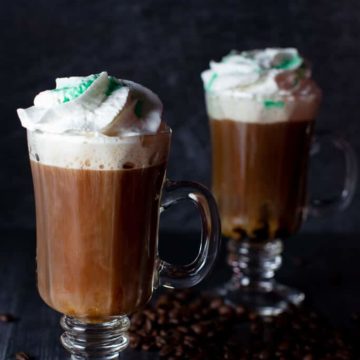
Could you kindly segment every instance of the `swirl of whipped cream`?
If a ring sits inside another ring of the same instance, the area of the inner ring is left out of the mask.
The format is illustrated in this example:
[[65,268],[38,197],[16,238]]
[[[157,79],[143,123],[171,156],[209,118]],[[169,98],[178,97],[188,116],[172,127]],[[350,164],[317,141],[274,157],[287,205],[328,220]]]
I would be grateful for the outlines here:
[[311,77],[311,72],[309,66],[294,48],[265,48],[267,49],[238,52],[232,51],[219,62],[210,61],[210,68],[201,74],[205,90],[205,96],[208,115],[212,119],[228,119],[245,122],[269,123],[281,121],[315,119],[321,98],[321,91]]
[[138,134],[156,133],[161,124],[162,104],[158,96],[148,89],[131,81],[121,80],[108,76],[107,71],[102,73],[83,77],[56,78],[56,88],[52,90],[47,90],[40,93],[34,98],[34,105],[26,109],[18,109],[17,112],[23,126],[31,131],[37,130],[45,133],[60,134],[100,134],[108,136],[126,136]]
[[266,48],[268,49],[237,52],[233,51],[219,62],[210,61],[210,68],[201,74],[204,83],[204,87],[207,92],[219,92],[230,91],[238,96],[251,97],[258,95],[269,95],[290,93],[296,89],[300,84],[302,79],[310,76],[310,72],[303,59],[299,54],[297,50],[293,48]]

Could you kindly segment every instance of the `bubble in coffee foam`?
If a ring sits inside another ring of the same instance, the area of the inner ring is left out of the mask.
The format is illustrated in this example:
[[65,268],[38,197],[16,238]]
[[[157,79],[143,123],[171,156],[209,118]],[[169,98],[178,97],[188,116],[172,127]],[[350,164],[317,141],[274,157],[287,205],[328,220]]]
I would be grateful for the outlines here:
[[[18,114],[22,124],[28,131],[28,138],[30,159],[39,161],[43,164],[68,168],[84,169],[113,170],[126,168],[130,162],[133,168],[148,166],[150,162],[149,158],[155,154],[159,154],[157,163],[166,160],[166,153],[165,149],[168,145],[168,136],[164,135],[170,131],[161,120],[162,110],[162,104],[158,96],[148,89],[131,81],[117,79],[102,71],[102,73],[83,77],[73,77],[56,79],[56,89],[43,91],[34,98],[34,106],[24,109],[18,109]],[[164,133],[163,141],[152,139],[151,134]]]
[[315,117],[321,95],[319,88],[311,78],[311,71],[308,65],[295,48],[269,48],[265,49],[238,52],[233,51],[219,62],[210,61],[210,68],[201,74],[204,85],[208,115],[214,119],[228,119],[247,122],[277,122],[282,121],[311,119]]

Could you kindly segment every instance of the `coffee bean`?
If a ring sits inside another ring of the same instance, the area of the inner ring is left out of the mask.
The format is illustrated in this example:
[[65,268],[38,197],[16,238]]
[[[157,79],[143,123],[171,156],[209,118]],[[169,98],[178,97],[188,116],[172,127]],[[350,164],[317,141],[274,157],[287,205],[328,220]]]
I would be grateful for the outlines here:
[[163,325],[167,323],[168,321],[168,317],[162,314],[160,315],[159,316],[157,321],[159,325]]
[[313,360],[314,359],[313,355],[309,354],[308,354],[304,356],[303,359],[304,360]]
[[166,345],[164,346],[163,346],[159,352],[160,357],[166,357],[173,353],[173,347],[171,346]]
[[182,309],[181,313],[179,315],[181,319],[181,322],[184,323],[190,322],[192,318],[192,316],[191,312],[187,309]]
[[169,316],[169,320],[168,320],[170,324],[175,324],[175,325],[180,323],[180,319],[176,316]]
[[178,326],[177,329],[180,333],[187,334],[189,332],[189,328],[185,326]]
[[199,335],[199,334],[203,334],[206,330],[202,324],[197,323],[197,324],[192,325],[191,328],[193,331],[195,333]]
[[260,325],[257,323],[254,323],[250,324],[250,330],[252,334],[259,334],[261,332]]
[[185,336],[184,339],[184,344],[190,348],[194,348],[195,344],[196,344],[197,340],[195,337],[191,336]]
[[249,320],[252,321],[256,320],[258,319],[258,315],[256,313],[252,312],[251,311],[248,315]]
[[261,352],[257,354],[257,358],[260,360],[266,360],[270,359],[270,355],[268,351],[266,350],[265,350],[261,351]]
[[150,333],[152,329],[152,323],[150,319],[146,319],[145,322],[144,326],[144,330],[148,333]]
[[218,311],[219,315],[227,318],[231,318],[234,314],[234,310],[231,306],[227,305],[223,305],[217,309],[219,310]]
[[145,343],[141,345],[141,349],[144,351],[149,351],[153,349],[154,349],[154,345],[151,343]]
[[143,326],[142,325],[145,318],[143,314],[139,313],[136,313],[132,316],[131,321],[131,328]]
[[0,322],[5,322],[3,323],[12,322],[16,319],[12,316],[13,315],[8,314],[0,314]]
[[182,303],[180,301],[176,300],[174,300],[171,304],[174,309],[178,309],[182,308]]
[[167,294],[163,294],[159,296],[156,302],[156,307],[161,307],[163,306],[168,307],[170,303],[171,299],[171,297]]
[[216,309],[216,310],[220,308],[220,307],[224,305],[224,300],[221,298],[217,298],[213,299],[210,303],[210,308],[212,309]]
[[357,352],[350,346],[348,341],[341,332],[336,331],[314,311],[310,311],[303,307],[289,307],[288,311],[276,317],[270,318],[262,318],[240,305],[233,307],[225,303],[223,299],[219,297],[206,296],[193,292],[182,292],[178,296],[174,291],[160,295],[154,306],[150,305],[146,306],[143,311],[133,315],[130,333],[137,336],[130,336],[130,346],[145,351],[158,351],[161,358],[172,359],[209,359],[213,360],[222,359],[240,360],[244,359],[257,359],[261,360],[272,359],[280,360],[297,359],[346,360],[360,358],[355,355],[359,353],[359,346],[354,344]]
[[148,333],[142,328],[137,331],[137,335],[138,335],[142,338],[146,338],[148,335]]
[[201,312],[201,317],[202,319],[206,319],[210,317],[213,311],[212,309],[207,308],[203,308]]
[[175,356],[180,357],[182,357],[184,354],[185,350],[183,346],[182,345],[178,345],[175,349]]
[[177,291],[175,294],[175,298],[181,301],[185,301],[189,299],[191,296],[191,291],[189,290],[184,290],[180,291]]
[[27,353],[23,352],[17,352],[15,355],[15,359],[18,360],[30,360],[31,358]]
[[288,341],[287,340],[284,340],[278,345],[278,349],[282,351],[284,351],[288,350],[290,346]]
[[243,229],[240,227],[234,227],[233,229],[233,233],[237,234],[237,238],[235,240],[245,239],[245,238],[249,236],[247,236],[247,232]]
[[158,315],[164,315],[168,314],[169,310],[169,308],[167,307],[161,306],[156,309]]
[[129,336],[129,346],[132,348],[138,348],[140,344],[140,338],[139,336],[132,333]]
[[156,347],[160,348],[165,345],[165,339],[159,335],[159,333],[152,335],[153,340],[154,338],[154,343]]
[[238,318],[242,318],[246,313],[246,311],[245,307],[241,306],[243,305],[238,305],[237,307],[236,305],[235,312]]
[[155,321],[156,317],[157,317],[155,311],[154,311],[150,309],[146,309],[148,310],[144,310],[143,313],[146,317],[152,321]]

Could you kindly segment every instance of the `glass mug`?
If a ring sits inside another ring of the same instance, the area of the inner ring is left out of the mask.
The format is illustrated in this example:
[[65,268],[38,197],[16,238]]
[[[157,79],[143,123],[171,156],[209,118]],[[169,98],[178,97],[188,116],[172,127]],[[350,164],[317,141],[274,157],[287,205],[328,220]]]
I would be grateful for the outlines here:
[[[231,302],[245,304],[261,315],[276,315],[285,310],[289,303],[298,304],[304,300],[304,294],[298,290],[278,284],[274,279],[274,273],[281,266],[282,240],[297,232],[307,213],[321,215],[330,211],[344,209],[351,201],[356,187],[357,171],[357,164],[354,152],[348,143],[335,135],[328,135],[317,138],[313,148],[317,153],[324,141],[330,143],[344,153],[345,165],[345,177],[344,188],[337,199],[312,200],[310,204],[307,203],[307,186],[308,160],[313,140],[314,120],[319,107],[321,96],[320,91],[315,94],[299,94],[295,97],[278,96],[274,99],[258,97],[253,99],[222,95],[223,106],[230,106],[237,119],[211,118],[211,111],[217,95],[206,91],[206,100],[211,129],[213,166],[212,171],[212,188],[219,207],[223,235],[229,238],[228,247],[228,262],[233,271],[232,279],[218,291]],[[242,114],[242,109],[257,109],[264,104],[270,105],[268,109],[261,110],[263,117],[272,116],[276,118],[279,105],[298,109],[287,121],[248,122],[246,118],[247,113]]]
[[[165,179],[166,165],[170,146],[171,130],[165,126],[158,134],[118,138],[110,144],[101,143],[95,138],[75,146],[70,137],[28,131],[28,143],[35,194],[37,239],[37,269],[39,293],[44,301],[52,308],[63,314],[61,325],[65,332],[61,338],[62,345],[72,354],[72,359],[114,359],[129,345],[126,333],[129,326],[128,315],[149,301],[155,288],[161,285],[168,288],[189,287],[201,281],[213,266],[220,244],[220,222],[215,202],[210,192],[201,185],[191,182],[175,182]],[[158,258],[158,225],[160,212],[183,200],[191,200],[199,210],[202,223],[202,237],[198,255],[191,264],[180,266],[168,263]],[[95,163],[96,154],[107,152],[119,154],[118,168],[113,169],[105,163]],[[77,154],[94,154],[86,159],[80,168],[72,166]]]

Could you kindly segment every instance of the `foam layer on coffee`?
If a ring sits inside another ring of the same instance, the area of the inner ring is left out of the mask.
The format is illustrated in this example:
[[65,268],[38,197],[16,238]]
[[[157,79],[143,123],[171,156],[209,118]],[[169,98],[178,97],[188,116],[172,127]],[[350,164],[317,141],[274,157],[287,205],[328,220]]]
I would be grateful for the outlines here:
[[34,98],[34,106],[24,109],[18,109],[18,114],[23,126],[29,130],[57,134],[64,134],[95,133],[111,136],[125,136],[137,134],[145,134],[157,132],[161,122],[162,104],[158,96],[148,89],[131,81],[117,79],[108,75],[106,72],[85,77],[73,77],[56,79],[56,89],[43,91]]
[[75,135],[68,136],[64,135],[44,133],[37,131],[28,131],[28,143],[30,159],[45,165],[75,169],[100,170],[127,170],[157,165],[166,162],[170,144],[170,130],[165,128],[155,135],[131,136],[121,138],[117,137],[99,136],[95,135],[91,136]]
[[311,72],[309,66],[298,53],[297,49],[289,48],[282,49],[276,48],[268,48],[268,49],[239,52],[232,52],[219,62],[210,61],[210,69],[203,72],[202,77],[204,84],[207,108],[210,118],[217,119],[229,119],[250,122],[275,122],[293,120],[308,120],[315,117],[318,109],[321,96],[321,92],[311,77]]

